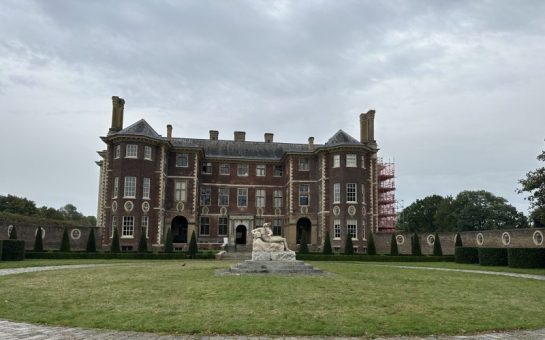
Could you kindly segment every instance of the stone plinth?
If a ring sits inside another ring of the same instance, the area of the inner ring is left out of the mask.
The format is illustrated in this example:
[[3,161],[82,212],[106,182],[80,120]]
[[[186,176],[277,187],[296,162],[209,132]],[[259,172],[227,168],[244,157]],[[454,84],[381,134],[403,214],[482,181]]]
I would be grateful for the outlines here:
[[274,274],[297,275],[303,274],[304,275],[324,275],[325,273],[321,270],[299,260],[283,261],[274,261],[268,260],[262,261],[246,260],[228,269],[217,270],[215,275],[231,275],[254,274]]
[[255,261],[295,261],[296,257],[295,252],[291,251],[277,251],[273,252],[257,251],[253,251],[252,254],[252,260]]

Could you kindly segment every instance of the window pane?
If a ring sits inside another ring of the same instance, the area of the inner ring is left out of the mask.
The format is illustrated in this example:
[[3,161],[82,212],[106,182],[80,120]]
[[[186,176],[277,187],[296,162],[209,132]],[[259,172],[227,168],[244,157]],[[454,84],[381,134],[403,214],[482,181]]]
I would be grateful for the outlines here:
[[201,217],[200,220],[200,235],[209,235],[209,217]]
[[265,190],[263,189],[256,189],[256,207],[265,207]]
[[357,165],[357,156],[354,154],[347,154],[346,157],[346,166],[349,167],[356,167]]
[[237,191],[237,204],[239,207],[243,207],[247,206],[247,194],[248,192],[246,188],[239,188]]
[[301,184],[299,187],[299,202],[300,206],[307,206],[309,203],[309,185],[305,184]]
[[237,175],[240,176],[248,176],[248,164],[239,164],[238,167]]
[[202,173],[205,174],[212,174],[212,163],[210,162],[203,162],[202,165]]
[[114,158],[116,159],[120,158],[120,145],[116,145],[114,151]]
[[273,228],[272,226],[273,235],[280,236],[282,235],[282,219],[274,219],[273,222]]
[[123,216],[122,236],[123,237],[133,237],[134,229],[134,217],[132,216]]
[[356,197],[357,194],[356,185],[355,183],[347,183],[347,189],[346,198],[347,202],[351,202],[353,203],[357,202]]
[[176,167],[188,167],[188,154],[184,153],[177,153],[176,156]]
[[266,169],[265,165],[257,165],[256,168],[256,176],[265,176],[266,174]]
[[334,186],[334,203],[340,203],[341,199],[340,188],[340,183],[335,183]]
[[229,175],[230,173],[230,168],[229,164],[221,164],[219,170],[220,168],[220,175]]
[[347,223],[347,236],[351,237],[353,239],[357,239],[357,221],[355,220],[348,220]]
[[308,171],[309,169],[309,160],[306,158],[303,158],[299,159],[299,170],[302,171]]
[[341,238],[341,231],[340,220],[334,220],[334,238],[339,239]]
[[283,176],[283,166],[281,165],[274,165],[274,171],[273,175],[276,177],[279,177]]
[[223,217],[220,217],[219,220],[219,224],[218,235],[227,235],[228,233],[228,219]]
[[126,178],[125,176],[124,187],[124,197],[136,197],[136,177],[128,176]]
[[202,187],[201,190],[201,197],[200,204],[204,206],[209,206],[211,203],[211,188],[209,187]]
[[282,196],[282,190],[274,190],[274,208],[281,208],[282,206],[283,197]]
[[145,199],[149,199],[150,197],[150,178],[144,178],[143,181],[143,198]]
[[229,204],[229,188],[220,188],[219,190],[219,194],[218,205],[221,206],[228,206]]
[[114,178],[113,194],[113,198],[117,198],[118,194],[119,180],[119,178],[117,177]]
[[333,167],[335,168],[340,167],[340,155],[336,154],[338,155],[333,155]]
[[144,159],[151,160],[152,158],[152,148],[149,146],[144,146]]
[[126,147],[126,153],[125,157],[130,158],[136,158],[137,156],[137,145],[131,144],[127,144]]

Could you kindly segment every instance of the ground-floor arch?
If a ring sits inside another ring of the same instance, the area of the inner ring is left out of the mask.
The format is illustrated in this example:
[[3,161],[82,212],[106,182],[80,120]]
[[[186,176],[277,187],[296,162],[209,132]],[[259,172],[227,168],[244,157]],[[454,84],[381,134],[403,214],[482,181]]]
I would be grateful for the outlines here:
[[309,218],[303,217],[304,218],[300,218],[297,222],[296,229],[296,243],[299,244],[302,237],[304,234],[307,243],[311,243],[311,222]]
[[173,242],[174,243],[187,243],[188,241],[188,220],[183,216],[177,216],[172,220],[171,225],[171,231]]
[[245,225],[244,225],[241,224],[237,226],[235,230],[235,244],[238,244],[243,245],[247,244],[247,229]]

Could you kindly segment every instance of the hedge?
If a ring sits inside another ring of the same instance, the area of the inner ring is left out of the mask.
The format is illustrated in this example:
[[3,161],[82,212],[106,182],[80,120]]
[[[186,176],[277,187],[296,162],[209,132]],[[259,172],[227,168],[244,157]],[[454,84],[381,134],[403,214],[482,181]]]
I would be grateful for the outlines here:
[[[164,253],[149,253],[127,252],[116,253],[106,252],[71,252],[67,253],[61,252],[26,252],[26,259],[125,259],[154,259],[158,260],[177,259],[188,259],[189,257],[186,252]],[[196,259],[215,259],[216,252],[201,252],[196,255]]]
[[298,260],[313,261],[351,261],[374,262],[454,262],[454,256],[415,256],[403,255],[399,256],[381,255],[328,255],[315,253],[313,254],[297,254],[296,257]]
[[456,263],[467,263],[474,264],[479,263],[478,249],[476,248],[462,247],[455,247],[455,253],[454,257]]
[[508,266],[516,268],[545,268],[545,248],[508,248]]
[[24,253],[25,245],[25,241],[21,240],[4,240],[0,242],[2,245],[0,246],[1,250],[1,259],[5,261],[19,261],[25,259],[25,251]]
[[507,248],[478,248],[478,254],[479,264],[486,266],[507,266],[508,260]]

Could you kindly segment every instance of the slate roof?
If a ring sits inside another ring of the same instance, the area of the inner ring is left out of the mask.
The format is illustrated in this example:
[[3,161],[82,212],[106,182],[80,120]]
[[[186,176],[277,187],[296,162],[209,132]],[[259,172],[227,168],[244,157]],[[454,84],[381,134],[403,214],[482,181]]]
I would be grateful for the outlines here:
[[345,132],[341,129],[337,132],[337,133],[330,138],[325,144],[326,147],[328,147],[340,145],[361,145],[360,141],[359,141]]
[[111,135],[130,135],[145,136],[158,139],[162,138],[144,119],[140,119],[140,120],[133,124],[117,132]]

